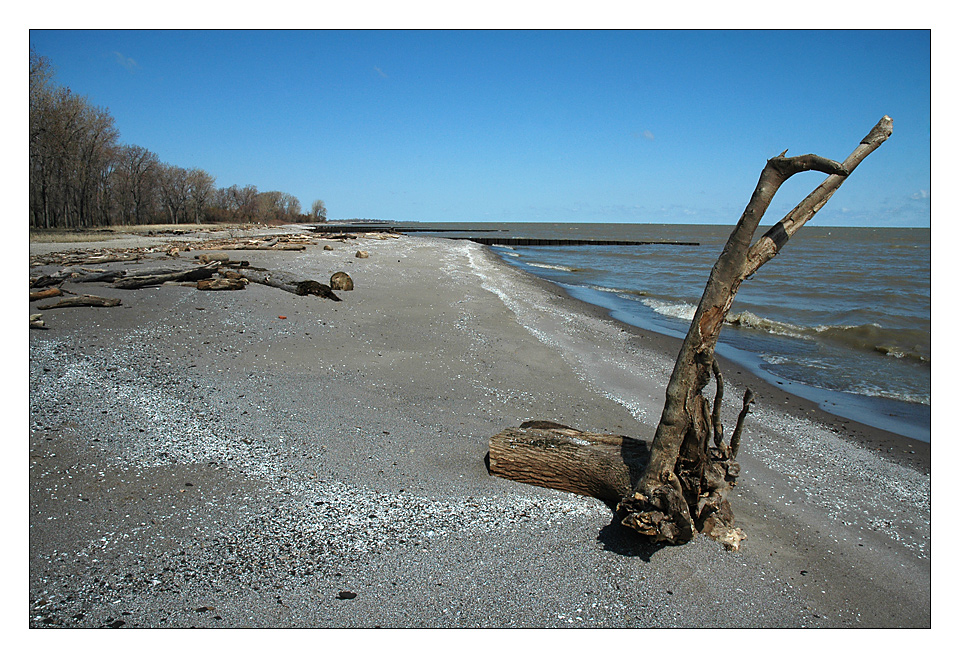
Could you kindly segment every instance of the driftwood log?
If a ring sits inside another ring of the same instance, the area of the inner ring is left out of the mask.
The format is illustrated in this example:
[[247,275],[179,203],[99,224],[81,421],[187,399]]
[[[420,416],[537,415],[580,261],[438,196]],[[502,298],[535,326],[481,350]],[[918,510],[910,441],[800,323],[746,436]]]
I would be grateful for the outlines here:
[[263,250],[302,251],[306,249],[307,244],[303,242],[294,243],[287,240],[275,239],[263,241],[224,243],[217,243],[215,247],[219,250]]
[[[735,429],[729,440],[725,440],[720,415],[724,384],[714,353],[719,334],[741,284],[780,251],[797,230],[813,217],[861,162],[892,134],[892,119],[885,115],[842,163],[811,154],[787,158],[784,152],[768,161],[762,171],[754,193],[713,268],[668,382],[665,404],[642,472],[635,478],[636,468],[631,474],[631,490],[615,507],[621,523],[654,541],[681,545],[701,531],[734,550],[746,536],[736,525],[727,497],[741,470],[736,460],[743,425],[754,396],[747,390]],[[523,482],[554,482],[547,472],[562,464],[564,474],[579,473],[565,465],[574,458],[568,447],[560,450],[558,441],[539,440],[528,444],[502,437],[503,433],[492,439],[491,463],[512,464],[509,453],[516,452],[537,472],[536,478],[523,469],[511,468],[505,474],[523,474]],[[803,171],[817,171],[828,175],[824,181],[786,216],[752,245],[757,226],[780,186],[792,176]],[[593,487],[584,494],[605,498],[613,491],[623,491],[623,474],[609,489]],[[578,452],[577,459],[596,463],[597,451]],[[716,383],[713,406],[708,402],[705,390],[712,380]],[[584,473],[595,473],[595,467],[584,467]],[[541,455],[536,459],[524,454],[533,452]],[[493,444],[497,444],[498,458],[494,458]]]
[[507,428],[489,440],[489,470],[492,475],[532,485],[593,497],[613,505],[633,492],[632,484],[641,476],[649,458],[649,442],[625,436],[587,432],[546,421],[527,421],[518,428]]
[[301,296],[312,295],[338,301],[342,301],[332,290],[330,286],[313,280],[304,280],[290,273],[279,271],[269,271],[259,268],[247,267],[245,268],[237,268],[236,271],[251,282],[273,287]]
[[63,295],[63,291],[56,287],[52,287],[44,290],[30,293],[29,296],[30,301],[49,298],[50,297],[55,297]]
[[52,304],[40,305],[36,308],[43,310],[70,307],[112,307],[121,305],[121,299],[108,298],[92,295],[80,295],[72,297],[65,297]]
[[186,270],[178,270],[170,272],[131,275],[117,279],[111,285],[116,288],[127,289],[138,289],[159,286],[167,282],[195,282],[205,279],[210,279],[218,272],[219,264],[215,262]]
[[[31,281],[31,288],[38,288],[52,286],[58,286],[67,280],[71,283],[81,283],[112,282],[119,278],[126,276],[126,270],[116,270],[112,271],[100,269],[91,269],[75,266],[71,266],[49,275],[41,275]],[[176,270],[167,268],[165,272]]]

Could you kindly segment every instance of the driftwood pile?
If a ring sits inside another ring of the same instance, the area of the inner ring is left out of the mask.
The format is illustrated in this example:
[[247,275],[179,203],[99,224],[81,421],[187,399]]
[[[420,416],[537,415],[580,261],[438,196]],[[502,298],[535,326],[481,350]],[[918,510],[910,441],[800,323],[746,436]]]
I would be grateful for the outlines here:
[[[46,255],[32,259],[31,266],[56,264],[65,266],[55,273],[32,278],[30,282],[30,301],[60,298],[36,307],[41,310],[78,306],[97,307],[121,306],[121,299],[71,293],[65,286],[80,283],[102,283],[121,290],[132,290],[171,285],[189,286],[208,291],[243,290],[250,282],[275,288],[301,296],[311,295],[339,302],[341,298],[333,291],[351,291],[355,284],[346,272],[336,272],[327,284],[303,278],[291,273],[252,266],[249,262],[232,260],[226,251],[210,252],[195,256],[196,262],[185,268],[183,262],[172,262],[182,251],[201,250],[302,250],[314,242],[312,236],[296,235],[259,239],[246,239],[240,242],[222,240],[148,248],[77,250]],[[172,261],[168,264],[136,269],[109,269],[94,267],[105,263],[139,262],[146,258]],[[34,329],[48,329],[40,314],[31,314],[30,327]]]
[[64,266],[97,265],[114,262],[136,262],[146,258],[154,258],[175,257],[181,250],[189,252],[189,247],[179,244],[169,244],[164,246],[129,248],[104,248],[92,250],[82,249],[31,256],[30,267],[36,267],[54,264]]

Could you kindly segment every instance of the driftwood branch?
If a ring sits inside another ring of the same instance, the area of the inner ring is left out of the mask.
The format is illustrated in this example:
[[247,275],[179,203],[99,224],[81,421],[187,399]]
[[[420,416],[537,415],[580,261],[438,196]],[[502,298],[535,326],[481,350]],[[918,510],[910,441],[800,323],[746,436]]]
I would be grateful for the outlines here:
[[750,411],[750,406],[754,401],[754,395],[751,389],[746,389],[743,399],[742,408],[738,416],[735,428],[731,438],[730,449],[732,458],[736,458],[739,449],[741,433],[743,428],[744,421],[747,415]]
[[[624,499],[618,508],[623,516],[622,523],[658,541],[681,543],[688,541],[707,522],[699,512],[705,501],[715,501],[723,491],[713,489],[703,477],[717,465],[722,465],[729,476],[739,471],[733,453],[720,444],[718,457],[698,450],[705,440],[698,414],[703,389],[709,380],[719,333],[741,283],[774,255],[793,233],[818,211],[861,161],[891,135],[892,120],[885,116],[842,164],[812,154],[788,159],[783,154],[766,162],[752,197],[713,268],[669,381],[665,405],[652,444],[651,459],[632,496]],[[829,175],[803,202],[753,247],[751,241],[761,219],[779,188],[791,175],[815,169]],[[719,514],[707,525],[721,533],[734,532],[733,519],[717,504]],[[749,406],[745,401],[732,444],[739,444],[741,426]]]
[[29,297],[30,301],[49,298],[50,297],[55,297],[63,295],[63,291],[58,288],[52,287],[54,288],[48,288],[44,290],[36,292],[30,292]]
[[882,144],[893,133],[893,120],[885,115],[841,165],[843,172],[833,173],[787,215],[767,231],[751,248],[740,279],[744,280],[752,275],[765,263],[775,256],[787,241],[792,236],[823,207],[847,177],[862,161]]
[[80,295],[75,297],[63,298],[54,303],[45,305],[40,305],[36,308],[43,310],[70,307],[112,307],[121,305],[121,299],[108,298],[92,295]]
[[238,251],[242,250],[249,251],[302,251],[306,249],[306,245],[302,244],[288,244],[284,243],[276,244],[276,241],[272,243],[259,244],[237,243],[230,243],[217,245],[218,249],[223,250]]

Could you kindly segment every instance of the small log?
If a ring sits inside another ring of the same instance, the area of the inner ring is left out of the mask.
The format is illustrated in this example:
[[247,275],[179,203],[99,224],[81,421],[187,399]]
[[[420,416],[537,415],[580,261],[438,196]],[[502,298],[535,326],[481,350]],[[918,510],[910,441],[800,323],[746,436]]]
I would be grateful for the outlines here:
[[109,307],[118,306],[122,303],[120,299],[108,298],[92,295],[81,295],[73,297],[64,298],[52,304],[43,305],[37,306],[38,309],[45,310],[57,308],[90,306],[95,307]]
[[269,271],[258,268],[247,267],[236,269],[240,274],[251,282],[273,287],[301,296],[312,295],[338,301],[342,301],[332,290],[330,286],[311,280],[301,280],[295,275],[281,271]]
[[41,318],[42,314],[31,314],[29,319],[30,321],[30,329],[49,329]]
[[330,285],[333,290],[351,291],[355,288],[351,277],[346,272],[337,272],[332,275],[330,279]]
[[243,290],[246,286],[247,280],[242,278],[226,278],[209,279],[201,280],[196,283],[197,290],[208,290],[212,291],[227,290]]
[[219,262],[221,266],[245,267],[249,266],[249,262],[245,260],[237,261],[233,261],[226,252],[211,252],[211,253],[199,255],[194,257],[196,259],[202,264],[206,264],[212,262]]
[[42,291],[34,292],[29,293],[30,301],[33,301],[41,299],[45,299],[51,297],[55,297],[63,295],[63,291],[58,288],[54,287],[52,288],[48,288]]
[[100,264],[110,262],[121,262],[138,261],[144,256],[140,253],[135,253],[131,254],[108,254],[89,257],[82,260],[81,264]]
[[551,422],[529,421],[516,428],[508,428],[489,439],[489,468],[491,475],[532,485],[593,497],[613,505],[633,492],[633,484],[647,465],[649,454],[649,442],[625,436],[586,432]]

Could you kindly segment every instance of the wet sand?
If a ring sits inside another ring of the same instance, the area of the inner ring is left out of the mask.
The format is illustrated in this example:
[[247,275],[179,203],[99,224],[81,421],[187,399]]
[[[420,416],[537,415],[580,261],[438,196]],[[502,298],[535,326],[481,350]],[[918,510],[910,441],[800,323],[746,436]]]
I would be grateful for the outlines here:
[[[182,285],[127,291],[96,283],[68,285],[73,292],[122,298],[122,306],[43,311],[49,329],[30,332],[30,627],[506,628],[598,627],[879,628],[931,626],[930,446],[834,417],[727,364],[725,426],[732,427],[745,385],[758,394],[741,442],[742,475],[731,504],[748,539],[735,554],[702,537],[682,547],[655,547],[638,541],[600,501],[497,479],[488,475],[484,462],[489,437],[529,419],[547,419],[588,430],[652,437],[679,341],[615,322],[601,310],[569,298],[558,288],[505,265],[484,247],[464,241],[404,237],[315,244],[302,252],[231,252],[233,258],[323,281],[344,270],[356,283],[340,303],[252,284],[242,291],[200,291]],[[37,244],[32,252],[80,247]],[[190,250],[174,260],[185,265],[198,253]]]

